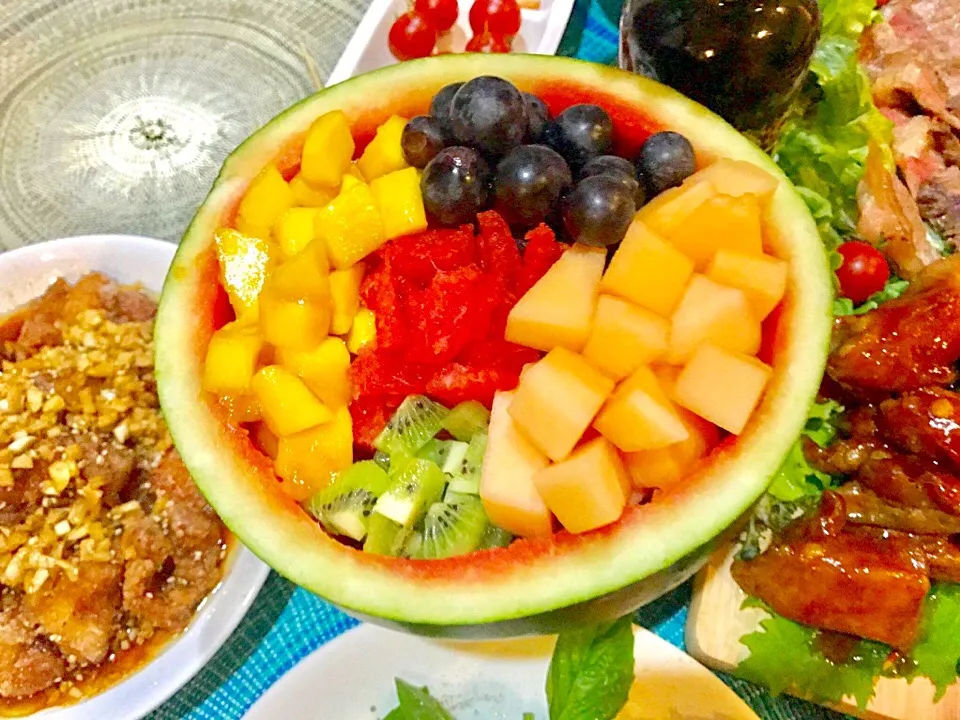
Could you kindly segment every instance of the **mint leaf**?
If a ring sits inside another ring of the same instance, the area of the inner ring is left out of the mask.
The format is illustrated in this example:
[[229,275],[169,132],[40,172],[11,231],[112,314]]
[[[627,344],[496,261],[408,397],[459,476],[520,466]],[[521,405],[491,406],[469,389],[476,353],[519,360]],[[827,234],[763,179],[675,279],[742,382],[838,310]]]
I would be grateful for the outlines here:
[[426,688],[418,688],[396,677],[395,681],[399,703],[399,706],[384,718],[384,720],[454,720],[453,716],[434,698],[430,694]]
[[910,656],[915,665],[913,675],[920,675],[929,678],[936,687],[935,702],[943,697],[948,687],[957,680],[957,666],[960,659],[960,585],[950,584],[937,584],[926,599],[926,611],[922,641],[911,651]]
[[634,640],[631,616],[616,621],[560,633],[550,664],[546,686],[550,720],[613,720],[626,703],[634,678],[634,661],[633,656]]

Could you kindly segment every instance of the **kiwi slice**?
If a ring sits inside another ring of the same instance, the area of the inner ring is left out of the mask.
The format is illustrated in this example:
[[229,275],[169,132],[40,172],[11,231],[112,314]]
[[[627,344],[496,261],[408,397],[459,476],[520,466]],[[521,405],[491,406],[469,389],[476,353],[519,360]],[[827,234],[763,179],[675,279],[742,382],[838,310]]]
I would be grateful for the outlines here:
[[386,517],[377,513],[372,513],[369,519],[367,536],[363,546],[364,551],[379,555],[398,556],[403,549],[410,535],[410,531]]
[[444,419],[442,427],[450,433],[457,440],[469,442],[475,434],[487,431],[490,417],[489,411],[480,403],[476,401],[468,401],[457,404]]
[[387,454],[378,450],[374,454],[372,460],[386,472],[390,472],[390,456]]
[[363,540],[367,534],[370,515],[381,494],[390,486],[391,480],[387,473],[373,461],[361,461],[350,466],[336,476],[328,486],[310,498],[308,502],[308,509],[330,532],[348,537],[358,541]]
[[462,495],[452,494],[442,502],[433,503],[429,508],[424,519],[422,530],[415,533],[407,540],[404,553],[411,557],[421,559],[440,559],[468,553],[479,548],[489,523],[480,499],[472,495]]
[[448,493],[454,493],[478,495],[480,488],[481,469],[487,443],[487,436],[484,432],[474,435],[467,446],[462,458],[457,466],[448,471],[451,476],[448,487]]
[[411,527],[419,521],[428,507],[439,499],[446,483],[446,476],[434,462],[420,458],[413,458],[406,461],[401,469],[391,475],[389,487],[381,494],[373,509],[375,513],[385,516],[396,523],[405,527]]
[[501,547],[506,547],[513,541],[514,537],[511,533],[501,528],[492,525],[488,525],[484,533],[480,543],[480,549],[489,549]]
[[397,454],[412,456],[422,449],[442,428],[442,424],[449,411],[443,406],[421,395],[413,395],[405,398],[384,429],[374,441],[375,449],[392,456]]

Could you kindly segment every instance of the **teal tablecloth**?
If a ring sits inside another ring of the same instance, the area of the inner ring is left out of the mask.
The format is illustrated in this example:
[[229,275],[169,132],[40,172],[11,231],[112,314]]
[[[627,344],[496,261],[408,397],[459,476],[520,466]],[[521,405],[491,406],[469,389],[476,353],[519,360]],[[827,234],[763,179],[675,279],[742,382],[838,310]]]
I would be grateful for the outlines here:
[[[150,716],[150,720],[236,720],[276,681],[300,660],[320,646],[356,625],[356,621],[309,593],[292,585],[275,574],[271,574],[250,612],[232,636],[201,673],[165,704]],[[577,0],[572,19],[560,48],[560,53],[600,63],[615,63],[617,50],[617,16],[620,6],[619,0]],[[765,720],[836,720],[842,716],[792,698],[775,698],[753,685],[721,675]],[[637,613],[637,622],[679,647],[683,648],[683,630],[690,591],[689,584]]]

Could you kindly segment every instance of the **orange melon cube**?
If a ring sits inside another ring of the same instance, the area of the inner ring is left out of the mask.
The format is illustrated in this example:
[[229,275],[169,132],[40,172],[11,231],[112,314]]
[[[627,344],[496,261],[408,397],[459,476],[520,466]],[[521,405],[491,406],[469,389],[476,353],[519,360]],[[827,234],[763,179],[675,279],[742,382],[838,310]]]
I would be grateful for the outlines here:
[[659,382],[661,388],[668,398],[675,402],[675,391],[676,381],[683,368],[674,365],[656,364],[650,367]]
[[689,434],[687,439],[665,447],[624,454],[624,464],[636,489],[655,488],[665,492],[674,487],[690,473],[697,462],[707,454],[719,441],[719,430],[712,424],[681,407],[676,409]]
[[662,447],[686,440],[689,434],[674,405],[663,391],[651,369],[645,366],[640,368],[617,388],[597,416],[592,426],[622,451],[631,452]]
[[600,437],[585,444],[563,461],[542,469],[534,475],[533,482],[544,501],[566,530],[572,533],[582,533],[608,525],[619,519],[626,505],[628,488],[630,481],[616,448],[606,438]]
[[552,515],[533,484],[533,474],[548,466],[549,461],[517,428],[507,410],[514,397],[514,392],[497,392],[493,400],[488,428],[487,444],[482,465],[479,495],[491,523],[521,537],[543,536],[552,534]]
[[508,410],[516,425],[539,450],[555,461],[563,460],[575,447],[614,388],[614,381],[588,363],[583,357],[559,346],[524,372]]
[[684,364],[701,343],[712,342],[718,346],[732,351],[753,355],[759,350],[761,339],[761,322],[755,315],[744,292],[740,290],[720,285],[703,275],[695,274],[672,318],[667,359],[670,364]]
[[763,320],[779,303],[785,293],[787,276],[787,262],[765,254],[758,255],[748,254],[722,248],[715,255],[707,269],[706,275],[717,283],[743,290],[758,319]]
[[542,278],[521,297],[508,315],[505,337],[510,342],[545,351],[558,347],[579,351],[587,341],[597,301],[598,289],[606,259],[606,250],[577,244],[567,250]]
[[771,198],[779,185],[779,181],[769,172],[752,163],[744,161],[722,158],[699,171],[686,182],[696,182],[709,181],[718,191],[731,196],[738,197],[745,194],[753,194],[764,204]]
[[616,380],[623,379],[641,366],[656,360],[666,352],[668,335],[670,326],[668,321],[652,312],[628,302],[612,296],[602,295],[599,300],[591,332],[583,351],[583,356],[596,367]]
[[771,368],[753,357],[733,352],[711,344],[704,344],[698,348],[677,379],[676,391],[677,401],[684,407],[732,434],[740,434],[760,401],[772,373]]
[[685,181],[681,186],[669,189],[654,198],[637,212],[636,219],[642,222],[655,233],[665,237],[670,235],[682,225],[693,212],[709,199],[717,194],[717,189],[712,183],[702,181],[699,172]]
[[676,247],[693,260],[698,271],[705,268],[718,250],[728,249],[747,254],[760,255],[763,251],[763,240],[760,203],[755,195],[747,194],[737,197],[720,194],[707,200],[692,212],[681,224],[665,237]]
[[621,297],[664,317],[669,317],[683,293],[688,281],[694,270],[693,262],[682,253],[651,230],[642,222],[635,220],[628,229],[624,239],[614,255],[600,283],[600,291]]
[[328,485],[334,473],[343,470],[352,464],[353,458],[352,420],[347,407],[342,407],[336,411],[332,419],[325,424],[291,435],[279,438],[275,463],[275,470],[282,481],[280,486],[286,493],[300,503]]

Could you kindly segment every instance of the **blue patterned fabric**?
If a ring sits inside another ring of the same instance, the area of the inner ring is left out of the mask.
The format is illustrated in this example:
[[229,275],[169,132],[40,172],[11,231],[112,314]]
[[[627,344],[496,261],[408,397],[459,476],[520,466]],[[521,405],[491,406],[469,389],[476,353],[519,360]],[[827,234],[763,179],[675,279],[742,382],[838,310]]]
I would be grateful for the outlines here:
[[[240,718],[267,689],[299,661],[320,646],[359,623],[306,591],[294,586],[272,573],[250,612],[231,637],[200,674],[150,716],[149,720],[234,720]],[[561,47],[561,53],[604,64],[616,63],[618,37],[617,22],[618,0],[578,0],[571,23]],[[721,674],[722,679],[737,691],[764,720],[838,720],[843,716],[791,698],[774,698],[757,687]],[[688,584],[637,613],[637,622],[676,646],[684,648],[684,624],[691,591]]]

